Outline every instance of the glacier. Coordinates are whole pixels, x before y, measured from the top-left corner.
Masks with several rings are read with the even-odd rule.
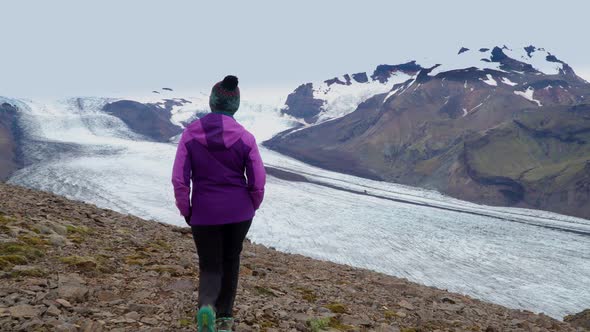
[[[558,318],[590,307],[590,221],[543,211],[485,206],[457,200],[433,191],[365,179],[320,169],[261,147],[262,158],[267,166],[304,176],[309,182],[292,182],[269,176],[265,202],[258,212],[249,235],[250,240],[287,252],[373,270],[514,308],[540,312]],[[176,210],[170,179],[176,144],[150,142],[129,130],[122,121],[101,111],[103,105],[111,100],[104,98],[90,98],[57,100],[10,100],[0,99],[18,105],[21,111],[20,124],[26,135],[25,153],[29,164],[13,175],[8,182],[52,192],[99,206],[157,221],[181,226],[185,223]],[[259,143],[296,124],[294,120],[280,113],[280,104],[269,105],[244,101],[235,118],[256,135]],[[184,119],[194,110],[189,107],[175,111],[177,119]]]

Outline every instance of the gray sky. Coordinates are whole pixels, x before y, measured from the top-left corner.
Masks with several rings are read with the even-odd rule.
[[[236,1],[156,0],[0,0],[0,35],[2,44],[0,62],[0,95],[22,97],[80,95],[111,95],[145,93],[157,88],[168,87],[192,91],[205,90],[228,73],[239,75],[241,87],[274,90],[291,89],[304,82],[327,79],[343,73],[370,70],[380,63],[396,63],[415,58],[444,58],[455,54],[461,45],[473,48],[506,44],[513,48],[529,45],[543,47],[571,65],[583,77],[590,81],[590,45],[587,41],[589,2],[580,0],[509,0],[484,1],[470,0],[393,1],[303,0],[292,1],[260,0]]]

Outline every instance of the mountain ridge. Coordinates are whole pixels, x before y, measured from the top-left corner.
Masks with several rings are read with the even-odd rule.
[[[586,95],[590,95],[590,84],[577,76],[571,67],[550,53],[531,46],[521,58],[515,59],[506,55],[516,53],[506,47],[496,47],[482,51],[463,50],[457,57],[472,56],[481,67],[456,68],[437,64],[421,70],[405,82],[392,85],[390,90],[372,95],[341,116],[322,121],[322,117],[306,118],[303,128],[282,133],[264,143],[267,147],[318,166],[341,172],[437,190],[458,198],[486,204],[548,209],[561,213],[590,218],[589,171],[584,162],[590,159],[587,131],[589,127]],[[540,54],[545,67],[536,67],[524,61]],[[297,117],[297,110],[288,101],[285,110]],[[498,172],[488,165],[500,161]],[[391,65],[391,78],[400,72]],[[319,114],[330,111],[319,106]],[[314,91],[313,97],[321,96],[321,92]]]

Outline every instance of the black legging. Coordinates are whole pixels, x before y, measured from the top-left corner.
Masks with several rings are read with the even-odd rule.
[[[232,317],[233,305],[237,290],[240,262],[240,256],[244,240],[253,220],[251,220],[236,223],[212,226],[192,226],[192,232],[199,257],[199,307],[206,305],[213,305],[219,317]]]

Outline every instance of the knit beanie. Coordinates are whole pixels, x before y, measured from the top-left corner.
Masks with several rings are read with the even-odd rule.
[[[236,76],[228,75],[220,82],[216,83],[213,87],[210,95],[209,104],[212,112],[233,116],[239,107],[240,101],[240,92],[238,86],[238,79]]]

